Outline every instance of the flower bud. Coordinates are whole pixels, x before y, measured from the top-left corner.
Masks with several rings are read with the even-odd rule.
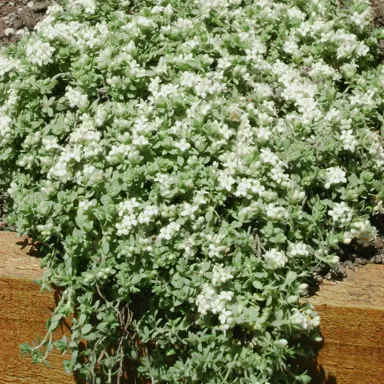
[[[301,295],[305,295],[308,294],[308,284],[304,283],[302,284],[300,284],[299,287],[299,292]]]
[[[337,265],[338,264],[340,259],[339,258],[338,256],[333,256],[328,259],[328,263],[333,266]]]
[[[288,341],[285,339],[279,339],[281,340],[277,340],[275,343],[275,345],[281,348],[283,348],[287,346],[288,345]]]

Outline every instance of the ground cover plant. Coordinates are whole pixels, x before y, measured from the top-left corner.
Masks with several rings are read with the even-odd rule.
[[[311,377],[292,370],[291,358],[308,354],[307,341],[319,340],[319,317],[311,304],[299,305],[299,298],[306,294],[313,268],[321,264],[336,266],[338,245],[370,246],[377,232],[370,218],[383,212],[383,178],[384,152],[382,135],[384,70],[379,58],[378,39],[383,32],[372,29],[369,1],[293,0],[162,0],[126,1],[69,0],[50,7],[46,18],[18,44],[3,48],[0,55],[0,167],[2,183],[11,197],[9,223],[40,242],[46,255],[41,264],[48,269],[41,283],[43,288],[53,285],[61,290],[61,299],[48,322],[45,338],[21,347],[36,362],[46,361],[51,350],[68,351],[67,372],[76,371],[91,383],[120,383],[125,364],[137,360],[139,374],[151,383],[307,383]],[[74,313],[71,337],[55,340],[52,334],[62,320]]]

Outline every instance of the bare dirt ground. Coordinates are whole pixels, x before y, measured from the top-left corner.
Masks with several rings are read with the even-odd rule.
[[[37,23],[42,19],[48,6],[53,2],[51,1],[11,0],[0,0],[0,46],[12,42],[16,42],[27,29],[32,30]]]

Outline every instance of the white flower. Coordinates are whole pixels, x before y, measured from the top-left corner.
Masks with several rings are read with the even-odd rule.
[[[287,254],[291,257],[308,257],[310,254],[310,250],[308,246],[305,243],[299,242],[295,243],[290,243],[289,246]]]
[[[260,152],[260,158],[261,162],[268,164],[275,165],[280,161],[278,156],[274,153],[268,148],[262,148]]]
[[[351,21],[358,27],[362,30],[363,29],[371,23],[371,7],[368,6],[362,13],[354,12],[351,18]]]
[[[212,298],[216,296],[216,292],[214,288],[208,285],[204,285],[202,292],[202,293],[197,296],[196,300],[196,304],[198,307],[198,311],[203,315],[207,314],[209,310],[210,312],[211,306],[211,302]]]
[[[235,294],[231,291],[221,291],[219,294],[219,299],[229,301],[231,301],[234,295]]]
[[[11,140],[12,134],[12,119],[8,116],[0,111],[0,146],[4,146],[6,144]]]
[[[293,7],[289,9],[288,9],[287,13],[289,17],[290,20],[296,19],[301,21],[305,20],[305,14],[298,9],[299,8]]]
[[[234,192],[235,196],[240,196],[245,197],[251,200],[254,196],[256,194],[262,197],[265,191],[265,187],[261,185],[260,181],[256,179],[250,179],[242,178],[242,179],[238,181],[238,184],[237,189],[235,193]]]
[[[349,244],[352,240],[352,239],[356,238],[358,243],[366,247],[370,246],[375,239],[377,235],[377,229],[370,224],[369,219],[364,221],[359,221],[352,223],[350,231],[344,234],[344,243]]]
[[[79,201],[79,209],[86,211],[92,207],[95,207],[97,204],[97,200],[95,199],[90,200],[86,199]]]
[[[156,27],[156,24],[150,19],[146,17],[140,16],[139,16],[136,21],[139,26],[145,29],[151,29]]]
[[[350,129],[346,130],[343,130],[340,137],[340,140],[342,143],[344,150],[348,150],[352,152],[354,152],[358,144],[358,142],[356,138],[353,134],[353,131]]]
[[[49,43],[38,40],[30,40],[26,46],[25,49],[27,60],[32,64],[37,66],[41,66],[46,65],[52,62],[52,57],[55,50]]]
[[[170,222],[166,227],[163,228],[162,227],[158,236],[159,239],[170,240],[178,233],[181,227],[180,225],[174,222]]]
[[[356,74],[358,67],[358,65],[354,63],[344,63],[340,68],[343,73],[347,78],[351,78]]]
[[[90,14],[94,14],[96,10],[97,5],[95,0],[69,0],[68,7],[68,9],[72,12],[77,13],[81,7],[82,8],[83,8],[86,13]]]
[[[10,72],[16,70],[20,69],[21,64],[20,60],[4,56],[0,53],[0,77],[1,77]]]
[[[183,152],[190,148],[191,146],[184,138],[179,141],[180,142],[176,142],[175,141],[174,146],[179,149]]]
[[[51,15],[56,16],[62,14],[64,10],[62,6],[58,4],[51,4],[47,9],[46,13],[47,15]]]
[[[189,203],[185,202],[183,205],[183,208],[180,214],[182,216],[190,217],[191,219],[195,219],[195,212],[200,208],[196,205],[192,205]]]
[[[276,249],[271,249],[266,252],[263,256],[265,261],[266,261],[267,265],[273,269],[281,268],[285,266],[285,265],[288,261],[288,259],[284,253],[285,252],[279,251]]]
[[[281,348],[285,348],[288,344],[288,341],[285,339],[280,339],[276,341],[275,344],[277,346]]]
[[[149,206],[145,206],[144,210],[138,215],[138,222],[142,224],[149,224],[153,219],[155,217],[159,214],[159,210],[157,206],[153,205],[147,205]]]
[[[210,244],[208,248],[209,250],[208,255],[211,257],[221,257],[221,254],[225,251],[226,247],[224,246],[212,243],[213,244]]]
[[[320,324],[320,317],[317,312],[315,312],[313,307],[314,306],[310,305],[308,307],[301,310],[296,309],[296,308],[292,310],[293,314],[291,317],[291,322],[306,331],[310,331],[315,328],[317,328]]]
[[[118,204],[118,215],[121,217],[125,215],[125,213],[133,214],[136,210],[136,208],[140,207],[140,203],[138,202],[136,198],[133,198],[129,200],[126,200]]]
[[[233,299],[234,295],[233,291],[222,291],[218,293],[211,285],[205,284],[203,287],[202,292],[197,296],[196,300],[196,304],[198,307],[198,312],[204,316],[210,312],[214,314],[218,314],[220,324],[220,328],[225,331],[234,325],[234,320],[231,311],[227,307],[228,303]]]
[[[331,167],[327,169],[326,168],[325,177],[325,183],[324,185],[326,189],[330,189],[331,185],[338,184],[343,184],[347,182],[346,176],[346,172],[344,171],[339,167]]]
[[[266,214],[269,219],[276,220],[281,220],[285,219],[285,220],[289,218],[289,214],[287,210],[283,207],[276,206],[273,204],[268,204],[266,207]]]
[[[329,65],[319,61],[313,64],[309,73],[314,79],[321,79],[322,77],[326,77],[331,78],[335,80],[339,80],[340,76],[335,69],[330,66]]]
[[[294,202],[301,202],[305,197],[305,193],[304,191],[294,190],[292,194],[291,201]]]
[[[132,214],[128,214],[124,216],[121,222],[117,223],[116,222],[117,235],[119,236],[128,235],[132,230],[138,223],[136,216]]]
[[[338,226],[342,227],[348,224],[349,224],[352,219],[353,215],[353,213],[352,209],[348,207],[348,205],[344,202],[340,202],[342,203],[336,203],[334,204],[332,209],[328,211],[328,215],[331,216],[333,223],[337,224]]]
[[[284,42],[284,46],[283,49],[286,53],[291,54],[296,54],[300,52],[299,49],[296,39],[291,36],[290,37],[290,38]]]
[[[235,180],[232,176],[228,175],[225,171],[219,171],[218,175],[218,179],[220,186],[224,189],[228,191],[230,191],[232,190],[232,186],[235,182]]]
[[[65,95],[69,102],[70,107],[72,108],[76,107],[81,108],[85,108],[88,104],[88,99],[87,95],[83,94],[79,89],[75,89],[69,86],[68,85]]]
[[[231,273],[231,268],[227,267],[223,267],[223,264],[216,264],[213,268],[212,284],[215,286],[218,285],[222,284],[233,278],[233,276]]]
[[[304,283],[299,285],[299,291],[300,295],[304,296],[308,294],[308,286],[309,288],[308,284]]]
[[[85,164],[82,170],[75,173],[75,179],[76,183],[80,185],[87,184],[94,184],[102,180],[104,176],[104,171],[100,169],[98,169],[94,166],[90,164]]]

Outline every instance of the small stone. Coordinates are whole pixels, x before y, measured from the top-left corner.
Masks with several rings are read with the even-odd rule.
[[[23,35],[27,32],[23,29],[19,29],[21,30],[16,31],[16,35],[20,35],[18,36]]]
[[[9,36],[15,34],[15,29],[13,28],[6,28],[4,31],[5,36]]]
[[[9,4],[8,5],[12,7],[16,4],[13,2],[9,2]]]
[[[33,8],[35,4],[34,5],[34,1],[30,1],[27,5],[29,8]]]
[[[15,20],[13,27],[17,30],[21,29],[24,25],[23,21],[22,20],[18,18],[18,19]]]

